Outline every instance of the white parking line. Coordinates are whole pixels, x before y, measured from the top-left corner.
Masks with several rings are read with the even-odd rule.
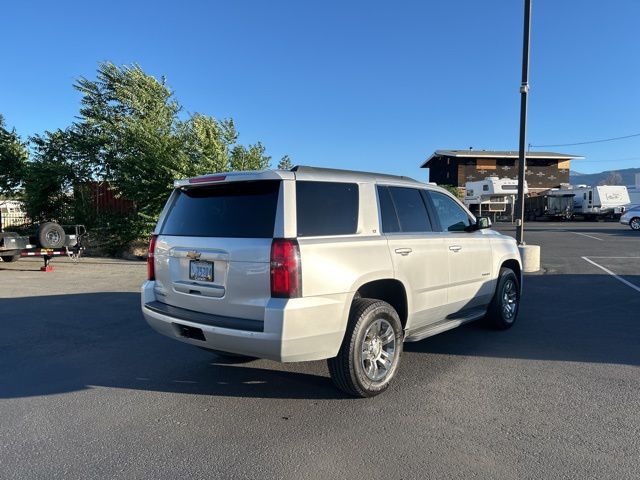
[[[567,230],[563,230],[566,232],[591,238],[596,240],[603,241],[603,239],[590,235],[578,232],[571,231]]]
[[[589,256],[589,258],[594,259],[640,259],[640,256]]]
[[[610,270],[603,266],[595,262],[584,256],[583,255],[582,259],[586,261],[599,268],[613,277],[624,284],[639,292],[640,292],[640,287],[637,286],[616,274]]]

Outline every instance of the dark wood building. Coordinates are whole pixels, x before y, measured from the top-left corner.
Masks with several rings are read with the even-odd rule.
[[[494,176],[516,179],[518,174],[518,151],[455,150],[436,150],[420,167],[429,169],[429,181],[442,185],[452,185],[465,188],[466,182],[482,180],[489,176]],[[530,190],[542,190],[559,186],[562,183],[569,183],[570,161],[585,158],[577,155],[549,152],[527,152],[526,156],[527,160],[526,180]]]

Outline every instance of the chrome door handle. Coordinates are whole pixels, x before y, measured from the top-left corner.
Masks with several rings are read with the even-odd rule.
[[[406,256],[413,251],[412,250],[411,248],[397,248],[396,250],[395,248],[395,253],[404,256]]]
[[[451,245],[450,247],[449,245],[449,250],[455,252],[457,252],[461,250],[463,248],[459,245]]]

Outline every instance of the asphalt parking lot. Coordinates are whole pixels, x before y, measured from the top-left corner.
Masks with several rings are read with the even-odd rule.
[[[222,363],[217,356],[160,336],[147,327],[140,314],[138,288],[146,275],[145,263],[86,258],[77,263],[57,259],[55,272],[39,273],[40,262],[30,259],[0,266],[0,477],[5,478],[277,478],[438,478],[639,478],[640,462],[640,235],[616,223],[536,223],[527,228],[526,241],[542,246],[542,273],[527,275],[519,322],[510,331],[494,332],[473,324],[406,346],[398,379],[384,395],[363,401],[346,398],[332,387],[324,362],[286,365],[260,360],[239,364]],[[512,235],[511,226],[497,227]]]

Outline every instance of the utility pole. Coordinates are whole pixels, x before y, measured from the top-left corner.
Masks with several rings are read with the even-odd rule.
[[[525,0],[524,15],[524,29],[523,46],[522,69],[522,76],[520,90],[521,95],[520,118],[519,149],[518,178],[517,217],[517,227],[516,238],[518,245],[525,245],[524,238],[524,188],[526,164],[525,150],[526,144],[527,108],[528,94],[529,86],[528,81],[530,32],[531,20],[531,0]]]

